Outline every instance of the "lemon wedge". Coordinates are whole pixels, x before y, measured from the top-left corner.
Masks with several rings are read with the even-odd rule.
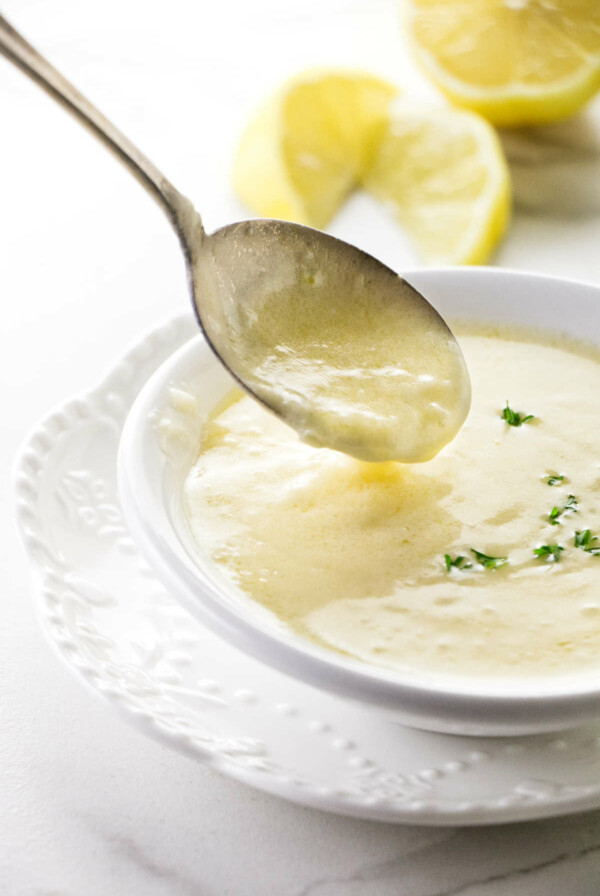
[[[262,216],[289,220],[321,228],[327,225],[348,194],[362,178],[369,165],[380,134],[386,124],[390,102],[398,93],[398,88],[367,74],[342,73],[315,73],[296,80],[285,88],[259,112],[242,137],[234,166],[234,186],[242,202]]]
[[[549,122],[569,116],[582,106],[600,87],[600,3],[596,0],[455,0],[411,0],[409,22],[417,59],[427,74],[452,101],[476,111],[498,125],[511,126]]]
[[[468,111],[449,108],[415,109],[400,98],[398,89],[381,80],[362,75],[328,73],[299,78],[282,91],[261,110],[241,138],[234,167],[234,185],[241,200],[259,216],[284,219],[321,228],[327,225],[351,191],[361,185],[390,206],[426,261],[439,264],[483,263],[489,256],[506,227],[510,205],[510,179],[501,146],[493,128],[482,118]]]
[[[411,238],[419,254],[428,262],[434,264],[478,264],[486,261],[506,228],[510,210],[510,179],[502,148],[494,130],[485,120],[471,112],[454,109],[421,109],[399,104],[380,142],[363,184],[369,191],[389,205]]]

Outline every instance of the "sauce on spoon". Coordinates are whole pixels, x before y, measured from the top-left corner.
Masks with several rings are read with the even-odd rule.
[[[200,276],[195,291],[202,299],[202,324],[213,347],[242,384],[313,446],[332,448],[365,461],[398,461],[413,463],[430,460],[457,434],[469,411],[471,392],[468,371],[456,339],[434,308],[408,283],[372,257],[314,230],[287,224],[277,231],[278,222],[245,222],[233,235],[228,227],[228,253],[233,239],[238,241],[237,263],[231,276],[224,280],[217,233],[212,236],[211,253],[204,252],[196,266]],[[271,259],[261,248],[272,240]],[[271,260],[277,254],[277,267]]]

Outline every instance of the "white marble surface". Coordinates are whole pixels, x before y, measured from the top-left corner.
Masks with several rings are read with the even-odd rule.
[[[0,569],[3,583],[0,634],[0,893],[10,896],[188,896],[388,896],[520,896],[597,895],[600,872],[600,812],[539,823],[473,830],[412,828],[354,821],[292,806],[221,777],[143,737],[94,700],[52,655],[36,623],[27,566],[12,517],[11,465],[19,443],[37,418],[62,397],[94,383],[140,329],[187,307],[184,279],[175,239],[146,195],[89,136],[0,58],[1,142],[0,279],[4,320],[0,333],[0,381],[4,406],[0,422]],[[344,64],[370,68],[404,83],[411,92],[430,93],[413,71],[398,37],[396,5],[385,0],[275,0],[155,3],[130,0],[78,3],[66,0],[5,0],[2,10],[136,140],[201,208],[209,229],[243,214],[228,189],[231,146],[254,101],[289,72],[315,64]],[[516,211],[511,233],[495,259],[501,264],[600,282],[600,102],[568,124],[505,137],[516,186]],[[400,233],[371,202],[356,196],[333,229],[400,267],[414,262]]]

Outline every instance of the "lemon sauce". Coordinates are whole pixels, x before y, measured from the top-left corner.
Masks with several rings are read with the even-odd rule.
[[[597,450],[600,425],[592,408],[600,389],[600,358],[570,345],[542,343],[507,332],[476,332],[467,328],[458,334],[474,385],[471,411],[458,436],[427,464],[367,464],[335,451],[309,448],[295,433],[247,397],[235,396],[207,422],[198,458],[185,481],[184,499],[191,530],[200,550],[240,589],[302,636],[355,659],[406,674],[431,671],[470,676],[544,675],[586,670],[600,665],[600,555],[600,460]]]

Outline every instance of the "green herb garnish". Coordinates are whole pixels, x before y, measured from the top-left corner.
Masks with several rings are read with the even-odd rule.
[[[551,545],[543,545],[533,550],[533,552],[538,559],[544,559],[548,562],[560,562],[560,553],[565,549],[561,546],[556,544]]]
[[[467,562],[467,558],[460,555],[453,559],[451,557],[449,554],[444,554],[446,570],[450,571],[453,567],[460,570],[464,570],[472,568],[472,564]]]
[[[487,555],[472,548],[470,549],[478,563],[487,569],[495,569],[507,563],[509,558],[505,557],[495,557]]]
[[[519,412],[513,411],[510,407],[507,400],[506,405],[500,416],[505,420],[508,425],[516,427],[529,422],[535,419],[535,415],[531,414],[525,415]]]
[[[561,474],[547,474],[548,477],[546,481],[547,485],[552,486],[558,485],[564,481],[565,476]]]
[[[590,529],[587,529],[583,531],[576,531],[574,538],[574,545],[579,548],[595,556],[600,556],[600,546],[594,546],[594,542],[598,541],[598,536],[592,535]]]
[[[555,506],[552,509],[549,514],[549,520],[552,525],[557,525],[560,523],[560,519],[564,514],[579,512],[577,507],[578,501],[574,495],[569,495],[566,502],[562,508]]]

